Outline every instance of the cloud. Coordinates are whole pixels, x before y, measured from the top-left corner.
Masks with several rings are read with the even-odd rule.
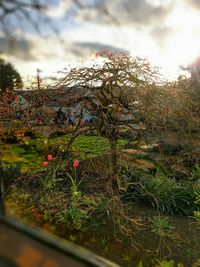
[[[12,53],[16,55],[9,55],[8,60],[18,68],[20,72],[24,75],[35,75],[37,67],[42,70],[42,76],[56,75],[57,71],[61,70],[70,65],[77,64],[88,61],[93,60],[97,52],[102,51],[111,52],[117,54],[115,55],[129,54],[128,50],[118,47],[97,42],[77,42],[68,42],[63,45],[58,42],[55,42],[53,38],[47,40],[39,39],[41,38],[36,39],[32,38],[31,44],[28,57],[18,57],[17,53]],[[30,55],[35,55],[35,59],[31,59]]]
[[[0,51],[12,58],[18,58],[19,60],[34,61],[39,61],[48,63],[48,61],[62,61],[87,60],[94,56],[98,52],[102,51],[110,53],[114,53],[116,55],[120,55],[124,54],[129,55],[129,51],[121,45],[116,46],[111,44],[101,42],[96,39],[93,43],[92,38],[83,41],[81,36],[75,40],[65,41],[63,44],[53,37],[47,39],[43,39],[38,36],[29,35],[26,39],[24,38],[16,40],[12,39],[0,38]]]
[[[82,4],[86,4],[85,8],[76,5],[74,0],[41,0],[49,4],[49,10],[45,11],[43,20],[38,17],[36,13],[30,13],[30,17],[40,24],[42,35],[40,35],[33,29],[33,25],[27,23],[26,18],[16,20],[12,20],[15,27],[10,27],[14,35],[23,37],[10,43],[9,39],[0,37],[0,50],[12,58],[13,62],[18,59],[20,67],[23,72],[35,72],[36,68],[46,69],[46,73],[52,69],[61,68],[73,61],[84,61],[91,60],[96,52],[103,51],[130,54],[133,56],[137,55],[142,57],[146,57],[155,62],[166,61],[175,62],[175,58],[182,61],[187,53],[189,58],[199,44],[199,15],[200,1],[190,0],[117,0],[78,0]],[[55,35],[52,29],[54,27],[60,30],[60,36]],[[43,21],[46,17],[51,19],[51,24]],[[195,48],[193,50],[194,45],[190,43],[195,43]],[[188,52],[180,53],[183,50]],[[176,57],[170,56],[175,54]],[[45,34],[45,38],[41,37]],[[59,43],[61,39],[63,43]]]
[[[28,60],[32,60],[36,58],[31,52],[31,51],[33,47],[32,43],[26,39],[21,38],[21,39],[6,38],[0,37],[0,52],[6,55],[13,56],[15,56],[19,58]]]
[[[189,5],[194,8],[199,8],[200,10],[200,1],[198,0],[186,0],[186,1],[188,4]]]
[[[111,21],[114,20],[120,24],[132,24],[136,26],[153,24],[158,22],[164,21],[165,17],[169,14],[174,5],[172,1],[169,1],[169,3],[164,5],[156,5],[150,4],[150,1],[144,0],[117,0],[113,1],[108,1],[104,3],[104,1],[100,2],[96,9],[84,9],[80,12],[79,19],[86,20],[84,19],[92,20],[108,22],[108,17],[110,17]]]
[[[52,1],[45,12],[46,14],[47,15],[52,18],[60,18],[65,17],[65,16],[68,12],[70,10],[74,8],[75,8],[75,6],[72,0],[62,1],[54,0],[56,1]]]
[[[153,38],[157,42],[159,46],[161,46],[165,45],[165,43],[169,36],[172,34],[173,30],[172,28],[164,26],[159,26],[161,27],[156,27],[152,29],[150,33]]]
[[[120,48],[113,46],[96,42],[93,43],[89,42],[76,42],[78,43],[73,43],[71,46],[71,48],[67,47],[67,52],[69,52],[73,54],[75,56],[73,57],[86,58],[90,57],[98,52],[102,51],[105,52],[112,53],[116,55],[120,55],[124,54],[129,55],[129,51],[126,50],[122,48]]]

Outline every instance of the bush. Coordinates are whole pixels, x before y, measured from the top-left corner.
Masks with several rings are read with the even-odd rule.
[[[9,143],[13,144],[20,143],[24,142],[25,135],[25,131],[22,129],[8,129],[10,130],[3,129],[5,130],[1,132],[1,134],[0,138],[2,139],[3,143]]]
[[[19,175],[20,177],[21,172],[20,171],[20,164],[16,164],[4,163],[1,162],[0,164],[0,168],[1,178],[3,179],[4,189],[6,190]]]
[[[164,175],[155,175],[155,176],[144,174],[137,172],[130,173],[130,170],[127,174],[129,175],[128,178],[130,182],[128,189],[126,194],[125,192],[125,199],[134,200],[140,200],[143,204],[150,205],[160,211],[172,214],[176,213],[182,215],[191,215],[193,211],[196,207],[195,200],[196,192],[200,190],[200,187],[198,183],[186,182],[179,182]]]

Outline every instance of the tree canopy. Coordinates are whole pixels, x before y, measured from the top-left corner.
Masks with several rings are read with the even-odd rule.
[[[2,60],[0,60],[0,88],[3,93],[7,88],[11,90],[12,90],[15,88],[20,88],[22,85],[22,80],[20,75],[17,70],[16,70],[12,64],[8,63],[6,63]]]

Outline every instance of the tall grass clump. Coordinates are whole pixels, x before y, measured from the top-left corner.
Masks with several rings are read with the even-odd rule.
[[[172,214],[187,215],[191,215],[196,207],[195,200],[197,192],[200,188],[198,184],[192,183],[188,181],[178,182],[174,179],[167,176],[168,175],[156,174],[155,176],[148,174],[144,174],[137,172],[131,173],[129,169],[128,174],[129,185],[127,190],[125,199],[134,201],[137,200],[146,205],[151,206],[159,211],[166,213]]]

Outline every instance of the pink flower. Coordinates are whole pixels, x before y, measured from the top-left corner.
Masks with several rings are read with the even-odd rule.
[[[74,159],[73,166],[75,169],[79,167],[79,161],[76,159],[75,161]]]
[[[47,155],[47,160],[49,161],[53,160],[53,156],[50,154]]]
[[[42,162],[42,165],[45,167],[47,167],[49,163],[50,162],[44,161],[46,162]]]

